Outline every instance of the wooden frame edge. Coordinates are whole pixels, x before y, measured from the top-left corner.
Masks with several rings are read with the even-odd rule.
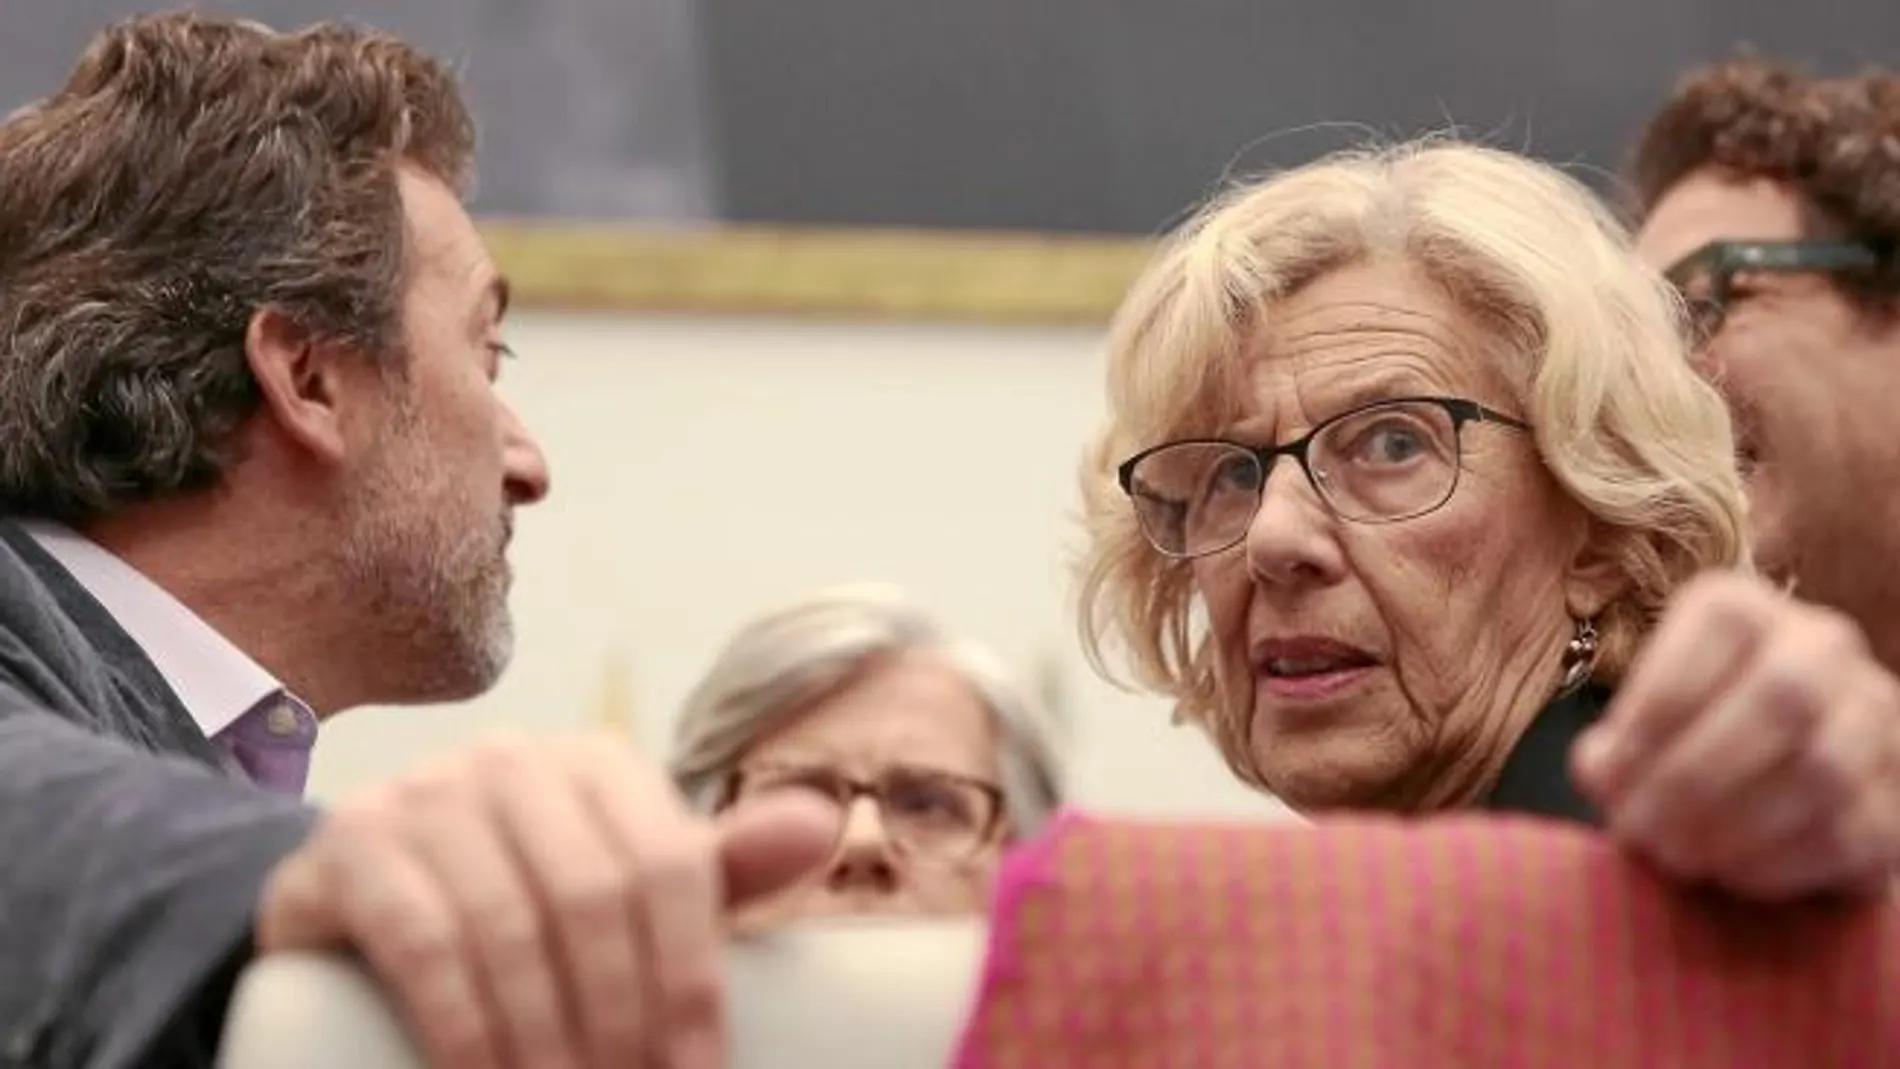
[[[480,226],[498,263],[512,281],[517,307],[536,310],[669,312],[986,323],[1101,325],[1107,320],[1152,250],[1151,242],[1135,238],[949,231],[723,226],[695,229],[665,229],[555,221],[487,219]]]

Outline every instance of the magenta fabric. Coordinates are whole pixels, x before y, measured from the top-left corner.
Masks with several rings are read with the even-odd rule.
[[[999,879],[988,962],[955,1064],[960,1069],[1193,1067],[1251,1069],[1586,1069],[1668,1067],[1881,1069],[1900,1066],[1900,922],[1888,901],[1760,908],[1669,885],[1602,838],[1574,827],[1519,818],[1462,815],[1415,821],[1375,817],[1328,819],[1311,826],[1128,822],[1069,815],[1007,859]]]

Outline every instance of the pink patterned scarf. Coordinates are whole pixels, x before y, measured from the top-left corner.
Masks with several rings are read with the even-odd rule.
[[[1528,819],[1463,815],[1408,822],[1384,817],[1335,818],[1314,826],[1145,823],[1069,816],[1009,858],[999,879],[989,960],[956,1063],[959,1069],[1227,1067],[1269,1069],[1620,1069],[1643,1066],[1725,1069],[1900,1068],[1900,911],[1885,903],[1752,907],[1669,886],[1592,832]]]

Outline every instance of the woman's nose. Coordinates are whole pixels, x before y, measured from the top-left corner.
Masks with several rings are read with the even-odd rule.
[[[833,890],[872,889],[882,891],[893,891],[900,881],[896,852],[880,808],[872,798],[861,797],[854,800],[847,810],[840,843],[827,874],[827,882]]]
[[[1343,560],[1332,530],[1337,521],[1299,464],[1290,458],[1282,458],[1268,473],[1259,504],[1246,535],[1244,547],[1250,571],[1261,581],[1278,584],[1335,580],[1343,571]]]

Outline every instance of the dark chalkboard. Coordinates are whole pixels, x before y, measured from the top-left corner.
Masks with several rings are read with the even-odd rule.
[[[1458,127],[1587,170],[1614,170],[1631,135],[1682,69],[1749,43],[1829,71],[1900,59],[1900,2],[1873,0],[1138,0],[255,0],[221,5],[282,26],[342,16],[381,24],[461,61],[485,135],[479,209],[493,214],[934,226],[1149,233],[1162,226],[1227,172],[1284,164],[1363,139]],[[15,104],[54,87],[87,35],[110,18],[144,6],[128,0],[0,0],[0,104]]]
[[[1619,167],[1628,141],[1685,67],[1731,54],[1741,41],[1830,70],[1900,58],[1900,3],[1888,0],[959,0],[954,3],[895,3],[877,0],[708,0],[702,16],[724,212],[734,218],[1152,232],[1236,165],[1245,170],[1302,161],[1377,133],[1400,136],[1457,126],[1554,160],[1607,170]]]
[[[183,4],[151,0],[0,0],[0,106],[11,107],[56,89],[89,36],[117,17],[145,10],[194,7],[240,13],[285,30],[320,20],[347,19],[386,28],[457,62],[482,130],[478,207],[496,215],[703,219],[715,212],[698,33],[696,0],[247,0],[243,2]]]

